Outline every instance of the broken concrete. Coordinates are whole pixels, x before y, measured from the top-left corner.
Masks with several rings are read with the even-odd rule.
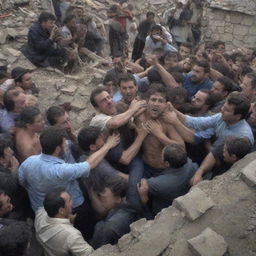
[[[252,162],[242,170],[241,174],[241,178],[245,181],[247,185],[252,187],[256,187],[256,170],[255,166],[256,164],[256,160]]]

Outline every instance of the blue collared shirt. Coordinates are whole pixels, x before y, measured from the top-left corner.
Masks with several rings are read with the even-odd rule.
[[[185,124],[187,126],[190,128],[195,129],[194,137],[195,141],[195,142],[199,142],[203,139],[209,139],[213,136],[215,135],[218,139],[223,139],[227,136],[246,137],[249,139],[253,146],[254,142],[254,137],[251,128],[247,122],[243,119],[232,125],[228,125],[222,118],[222,115],[223,114],[219,113],[212,116],[206,117],[193,117],[186,115]]]
[[[43,206],[43,201],[46,193],[53,189],[60,188],[64,188],[71,196],[73,203],[73,208],[80,206],[84,202],[84,198],[78,184],[77,179],[82,176],[88,176],[90,171],[90,166],[88,162],[76,163],[72,164],[66,163],[61,159],[51,155],[41,154],[31,156],[24,161],[19,168],[18,175],[20,184],[25,187],[28,192],[31,204],[34,211]]]

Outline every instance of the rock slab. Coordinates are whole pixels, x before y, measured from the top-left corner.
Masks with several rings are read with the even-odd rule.
[[[254,160],[254,161],[247,165],[241,172],[241,177],[244,182],[249,186],[252,187],[256,187],[256,171],[255,167],[256,163],[256,160]]]
[[[214,206],[214,203],[211,198],[208,197],[205,192],[198,188],[193,188],[189,193],[184,196],[176,198],[173,204],[179,209],[184,212],[187,218],[193,221],[194,220],[198,218],[206,212],[206,211]]]
[[[195,237],[189,240],[188,241],[189,246],[195,255],[200,256],[223,256],[227,252],[228,246],[228,245],[222,236],[218,234],[211,229],[210,228],[206,228],[202,233]]]

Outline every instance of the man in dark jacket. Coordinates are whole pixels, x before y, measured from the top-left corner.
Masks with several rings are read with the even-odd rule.
[[[45,67],[50,66],[59,68],[63,66],[68,59],[68,54],[66,50],[58,46],[58,41],[60,38],[57,26],[55,24],[56,17],[52,13],[42,12],[39,17],[37,22],[33,24],[29,30],[28,37],[28,42],[23,52],[26,57],[35,65]]]

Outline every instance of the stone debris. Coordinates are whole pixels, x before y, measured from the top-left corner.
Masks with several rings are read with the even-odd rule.
[[[227,252],[228,246],[228,245],[222,236],[218,234],[211,229],[210,228],[206,228],[202,233],[195,237],[189,240],[188,241],[189,246],[196,256],[223,256]]]
[[[200,189],[196,187],[195,186],[190,192],[185,195],[181,197],[176,198],[172,204],[185,213],[186,217],[193,221],[194,220],[198,218],[202,215],[208,210],[214,206],[214,203],[211,198],[210,198]]]
[[[241,172],[241,177],[244,182],[249,186],[252,187],[256,187],[256,170],[255,168],[256,160],[252,162],[245,167]]]

